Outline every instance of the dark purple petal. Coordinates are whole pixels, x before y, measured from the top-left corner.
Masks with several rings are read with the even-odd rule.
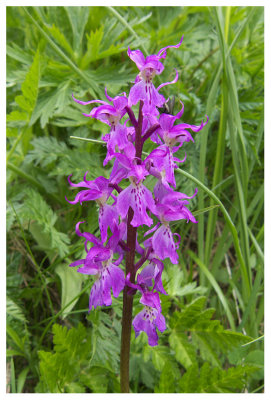
[[[100,280],[97,280],[92,287],[90,294],[89,301],[89,311],[91,311],[92,307],[97,308],[95,307],[100,306],[104,305],[103,295],[102,290],[102,285]],[[112,303],[111,296],[110,295],[110,299]],[[110,304],[107,305],[110,305],[111,303]]]
[[[161,130],[166,132],[166,133],[170,131],[173,126],[174,123],[176,118],[175,117],[175,116],[168,114],[161,114],[160,119],[159,117],[159,121],[161,128]],[[163,131],[163,136],[161,137],[164,137],[164,133]]]
[[[71,183],[70,176],[71,178],[72,174],[69,175],[67,179],[68,179],[69,184],[74,187],[89,187],[89,185],[87,181],[85,181],[86,176],[88,172],[87,170],[84,176],[84,181],[80,182],[76,184],[72,182]]]

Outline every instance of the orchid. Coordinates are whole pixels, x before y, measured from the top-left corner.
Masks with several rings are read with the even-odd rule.
[[[67,200],[72,204],[94,201],[99,205],[99,220],[100,238],[88,232],[81,232],[79,228],[80,222],[76,225],[76,234],[85,239],[86,258],[72,262],[69,266],[78,267],[78,273],[97,276],[92,287],[89,300],[89,309],[112,305],[112,295],[117,298],[123,290],[123,310],[121,368],[128,368],[127,359],[127,347],[130,342],[130,330],[132,318],[132,297],[137,293],[141,293],[140,302],[144,308],[134,318],[132,323],[136,338],[142,331],[147,334],[149,346],[158,345],[158,331],[163,332],[166,328],[166,321],[161,310],[160,294],[166,295],[162,279],[164,267],[163,261],[168,257],[173,264],[178,264],[178,251],[181,238],[180,233],[172,231],[171,222],[184,219],[188,222],[197,223],[196,219],[188,208],[189,200],[196,196],[197,190],[191,197],[175,190],[176,184],[174,173],[179,163],[185,163],[186,155],[180,160],[176,155],[185,142],[195,141],[190,131],[199,133],[209,120],[198,125],[175,122],[183,117],[184,105],[176,115],[161,113],[157,110],[166,104],[165,98],[159,92],[164,86],[175,83],[178,78],[177,69],[175,79],[155,87],[154,78],[165,70],[162,60],[166,58],[168,49],[178,49],[181,45],[183,37],[178,44],[164,47],[158,53],[145,57],[141,51],[128,49],[128,55],[140,70],[128,96],[124,93],[111,98],[105,89],[106,101],[100,100],[81,101],[73,97],[74,101],[84,106],[96,103],[100,104],[84,116],[95,118],[108,125],[111,130],[102,138],[107,144],[107,154],[104,161],[105,166],[110,160],[113,165],[109,178],[99,177],[92,181],[87,181],[85,174],[82,182],[75,184],[68,178],[70,185],[82,189],[73,200]],[[143,159],[143,145],[149,139],[158,146]],[[137,230],[146,226],[150,228],[144,234],[145,239],[139,244]],[[156,181],[152,192],[148,187],[148,180],[151,175]],[[136,118],[132,107],[139,103],[138,119]],[[126,263],[124,272],[122,265],[124,258]]]
[[[124,273],[118,266],[122,259],[122,252],[118,246],[118,242],[122,238],[123,232],[123,227],[114,226],[114,232],[109,240],[107,245],[103,246],[102,242],[98,240],[89,233],[81,233],[79,230],[79,225],[84,222],[79,222],[76,227],[76,232],[78,235],[86,238],[86,243],[90,242],[95,244],[88,250],[86,258],[78,260],[70,264],[71,267],[82,265],[77,271],[83,274],[92,275],[97,275],[97,279],[91,290],[89,301],[89,309],[95,308],[103,305],[108,306],[112,304],[110,289],[112,288],[114,297],[118,297],[120,292],[123,290],[125,280]],[[113,260],[114,253],[117,251],[121,253],[117,260]]]

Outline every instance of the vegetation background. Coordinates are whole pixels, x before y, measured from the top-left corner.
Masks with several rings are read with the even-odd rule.
[[[74,230],[77,221],[86,219],[89,231],[95,233],[98,229],[96,205],[92,203],[72,206],[65,201],[65,195],[71,200],[75,194],[68,185],[67,176],[72,173],[74,182],[81,181],[86,169],[90,180],[100,175],[108,176],[110,166],[102,168],[105,147],[95,142],[72,139],[71,136],[99,140],[108,129],[102,123],[82,116],[86,109],[72,101],[72,92],[80,99],[104,98],[104,85],[112,97],[129,89],[137,73],[136,67],[127,56],[127,48],[140,49],[146,54],[153,54],[166,45],[178,43],[184,33],[184,40],[180,49],[169,49],[162,76],[156,78],[156,83],[173,79],[176,67],[181,77],[177,83],[164,89],[164,95],[176,97],[174,113],[180,109],[178,99],[183,100],[185,107],[183,122],[199,123],[206,114],[210,117],[207,127],[195,137],[195,144],[186,144],[187,160],[177,174],[177,189],[191,195],[197,185],[199,192],[191,203],[199,224],[193,226],[182,221],[175,224],[174,230],[181,233],[180,264],[175,266],[165,261],[164,284],[169,296],[162,296],[162,306],[168,328],[160,337],[158,347],[150,348],[144,333],[136,340],[132,332],[131,363],[131,391],[137,393],[160,392],[263,392],[263,321],[264,309],[263,286],[264,204],[263,161],[264,28],[262,7],[7,7],[7,314],[7,392],[119,392],[119,358],[122,298],[114,299],[112,307],[98,309],[88,314],[88,297],[93,278],[81,276],[67,265],[83,255],[82,240],[76,237]],[[135,314],[140,308],[136,295]]]

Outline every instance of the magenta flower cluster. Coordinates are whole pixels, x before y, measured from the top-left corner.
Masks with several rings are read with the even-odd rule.
[[[105,95],[108,101],[94,100],[83,102],[73,97],[74,101],[82,105],[97,104],[86,116],[97,119],[108,125],[108,133],[102,138],[108,147],[104,165],[113,160],[113,166],[109,179],[101,176],[91,181],[87,181],[87,171],[82,182],[75,184],[68,178],[71,186],[83,188],[75,197],[71,204],[87,201],[96,201],[99,207],[99,217],[100,239],[87,232],[82,232],[82,221],[76,224],[76,233],[85,239],[86,258],[73,262],[70,266],[80,266],[78,272],[90,275],[96,275],[96,280],[91,290],[88,308],[112,305],[111,288],[114,297],[118,297],[126,285],[131,296],[138,290],[141,296],[140,302],[144,307],[134,318],[132,323],[137,337],[144,330],[148,336],[148,342],[151,347],[158,344],[157,329],[162,332],[166,329],[165,319],[162,314],[159,293],[167,294],[162,283],[163,261],[168,257],[173,264],[179,263],[177,250],[181,239],[179,234],[171,231],[170,222],[184,219],[193,223],[197,222],[187,207],[189,200],[195,196],[197,191],[191,196],[175,191],[176,185],[174,171],[183,160],[178,159],[175,154],[185,142],[194,141],[190,131],[199,132],[209,120],[202,122],[199,126],[177,122],[183,115],[184,107],[175,115],[159,112],[158,108],[162,108],[168,102],[160,92],[164,86],[175,83],[178,79],[178,71],[173,81],[164,83],[156,88],[153,83],[154,76],[161,74],[164,68],[161,60],[166,58],[168,48],[179,48],[183,38],[177,45],[164,47],[156,54],[145,57],[140,50],[128,50],[128,55],[140,70],[128,96],[123,93],[111,99],[105,88]],[[135,251],[137,262],[125,274],[120,265],[126,253],[132,251],[128,246],[129,230],[144,226],[152,227],[144,233],[144,237],[149,236],[140,244],[135,236]],[[148,138],[158,146],[143,160],[142,153],[143,145]],[[151,175],[157,180],[152,193],[145,184],[145,180]],[[139,103],[138,119],[131,108]],[[129,185],[123,188],[121,182],[129,180]]]

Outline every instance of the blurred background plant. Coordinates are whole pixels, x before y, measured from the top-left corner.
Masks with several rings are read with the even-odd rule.
[[[75,136],[99,140],[106,129],[102,123],[82,116],[82,107],[72,101],[72,92],[80,99],[104,98],[104,85],[112,96],[129,89],[137,72],[126,53],[128,46],[151,55],[164,46],[178,43],[183,33],[185,39],[180,49],[171,51],[164,64],[163,81],[173,80],[176,66],[181,77],[178,82],[163,89],[165,96],[176,95],[174,113],[180,109],[179,99],[185,103],[184,122],[199,123],[206,113],[210,120],[203,133],[195,135],[196,146],[186,146],[188,160],[182,168],[190,175],[177,174],[177,190],[190,194],[198,187],[198,196],[191,202],[199,222],[196,227],[179,221],[175,231],[181,232],[180,263],[177,267],[166,262],[164,284],[169,296],[163,296],[162,305],[168,328],[160,338],[158,347],[150,348],[143,333],[136,341],[132,333],[131,364],[131,392],[263,392],[263,325],[264,303],[263,293],[264,197],[263,169],[264,19],[262,7],[7,7],[7,312],[7,366],[8,392],[119,392],[119,358],[122,298],[114,299],[112,307],[95,310],[88,314],[88,298],[91,282],[68,267],[70,262],[82,256],[82,240],[77,238],[74,231],[76,220],[87,220],[89,232],[97,233],[98,228],[96,207],[93,203],[71,206],[65,200],[65,195],[71,200],[74,196],[67,182],[67,176],[72,173],[74,182],[81,180],[87,169],[89,179],[108,174],[109,168],[101,167],[105,152],[104,145],[69,138]],[[216,195],[226,208],[219,207]],[[136,295],[135,309],[139,300]]]

